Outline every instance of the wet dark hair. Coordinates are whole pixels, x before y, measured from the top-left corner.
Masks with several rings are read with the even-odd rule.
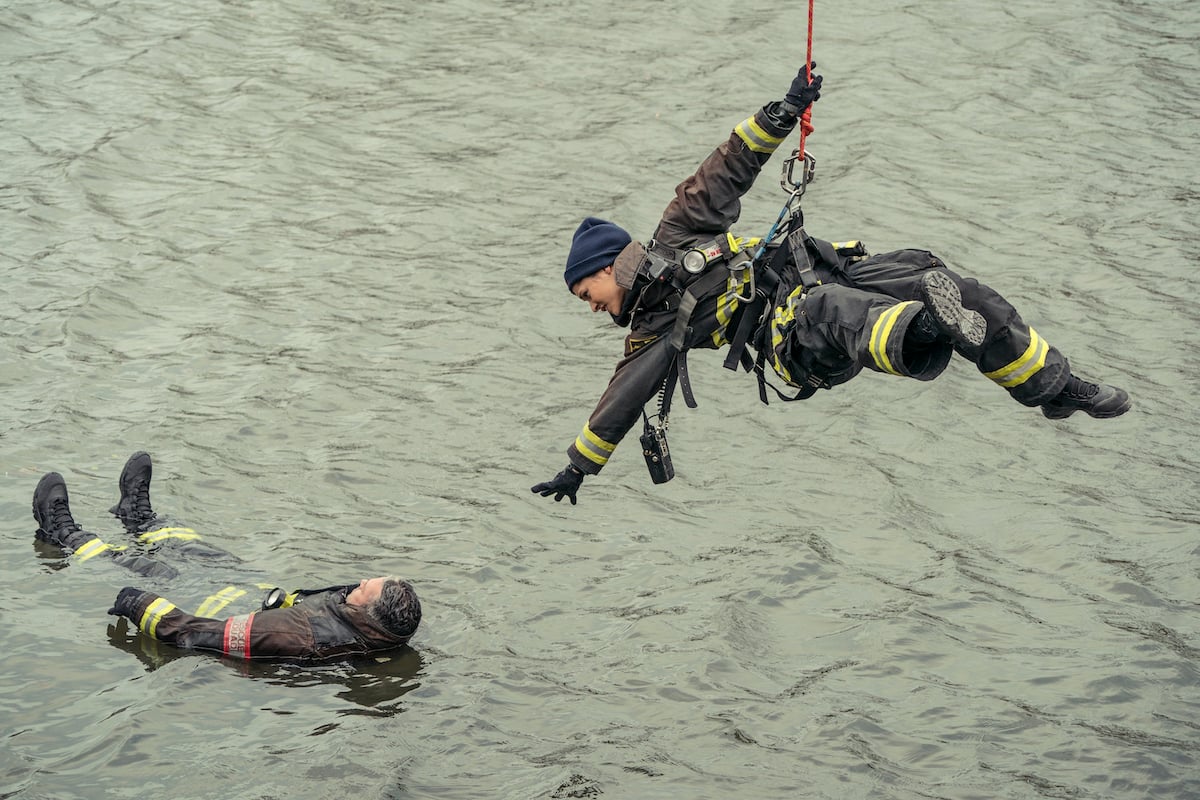
[[[421,605],[411,584],[406,581],[394,578],[388,578],[383,585],[378,599],[366,609],[387,631],[400,638],[410,638],[415,632],[421,619]]]

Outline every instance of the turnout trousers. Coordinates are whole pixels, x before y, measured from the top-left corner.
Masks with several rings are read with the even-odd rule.
[[[880,358],[880,349],[872,350],[881,318],[888,308],[921,300],[921,277],[927,270],[940,270],[952,279],[961,293],[963,306],[982,315],[987,324],[983,344],[973,348],[955,343],[954,352],[971,361],[984,376],[1006,390],[1015,401],[1032,408],[1049,401],[1063,389],[1071,373],[1067,358],[1024,322],[1013,305],[991,287],[949,269],[941,259],[926,250],[905,249],[872,256],[832,271],[817,267],[822,284],[808,291],[794,312],[799,323],[789,327],[788,336],[793,339],[793,361],[799,367],[806,356],[809,370],[828,373],[831,386],[845,381],[864,368],[928,380],[937,376],[946,364],[940,357],[924,365],[911,359],[909,367],[900,369]],[[895,311],[905,328],[911,317],[907,309]]]

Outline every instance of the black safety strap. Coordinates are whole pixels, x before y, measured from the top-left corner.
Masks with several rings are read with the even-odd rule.
[[[806,244],[809,238],[802,225],[798,225],[790,231],[787,237],[788,249],[799,272],[800,283],[806,290],[821,284],[809,255]]]
[[[679,305],[676,310],[676,319],[668,342],[669,346],[677,352],[676,365],[678,380],[685,402],[690,409],[697,406],[691,387],[688,373],[686,353],[686,341],[698,332],[705,333],[708,326],[703,329],[695,329],[691,324],[691,318],[699,299],[708,293],[727,283],[729,270],[714,268],[706,272],[683,291]],[[716,323],[715,317],[712,324],[714,331]]]
[[[683,351],[686,342],[695,332],[691,324],[691,317],[700,298],[720,287],[727,284],[729,271],[725,269],[712,269],[702,275],[683,291],[679,305],[676,311],[676,320],[669,341],[670,346],[677,351]],[[714,317],[713,326],[714,331],[716,323]]]
[[[766,307],[766,296],[759,293],[752,302],[743,306],[741,317],[733,338],[730,341],[730,348],[723,364],[724,368],[736,371],[740,364],[748,373],[753,367],[753,360],[748,352],[747,347],[758,328],[764,311]]]
[[[688,372],[686,350],[681,350],[676,357],[675,363],[669,376],[672,381],[670,385],[666,387],[669,391],[664,397],[664,408],[669,408],[670,400],[674,387],[673,379],[677,378],[686,405],[690,408],[696,408],[697,404],[692,391]]]
[[[658,414],[660,422],[668,416],[670,409],[676,382],[680,374],[680,359],[677,358],[670,368],[664,380],[660,396],[660,402]],[[684,391],[685,403],[690,395],[690,391]],[[696,407],[689,404],[689,407]],[[686,371],[686,366],[682,369]]]

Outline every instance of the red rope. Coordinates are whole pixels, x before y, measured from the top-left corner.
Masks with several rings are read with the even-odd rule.
[[[814,0],[809,0],[808,9],[808,22],[807,49],[805,69],[807,81],[811,84],[812,80],[811,67],[813,51],[813,32]],[[813,132],[814,128],[811,122],[812,103],[803,112],[800,119],[801,135],[798,150],[799,156],[803,158],[805,151],[805,142],[808,135]]]

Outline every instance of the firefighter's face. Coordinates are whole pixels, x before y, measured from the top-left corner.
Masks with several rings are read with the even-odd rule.
[[[589,304],[593,312],[604,311],[612,315],[619,314],[627,290],[617,285],[611,264],[587,277],[579,280],[571,288],[572,293],[585,302]]]
[[[388,580],[387,576],[361,580],[359,585],[347,594],[345,602],[351,605],[367,606],[376,601],[380,596],[384,583]]]

